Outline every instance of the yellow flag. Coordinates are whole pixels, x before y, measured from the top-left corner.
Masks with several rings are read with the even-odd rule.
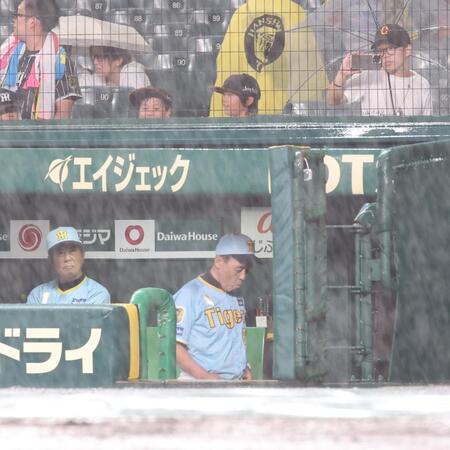
[[[323,91],[328,83],[322,58],[316,48],[314,33],[306,26],[306,13],[298,4],[290,0],[249,0],[246,4],[242,5],[233,15],[217,58],[217,77],[215,86],[222,86],[224,81],[232,74],[246,73],[252,76],[258,81],[261,91],[261,98],[259,102],[259,114],[280,114],[288,101],[298,102],[319,101],[323,99]],[[214,93],[211,99],[210,110],[210,117],[222,117],[222,95]]]

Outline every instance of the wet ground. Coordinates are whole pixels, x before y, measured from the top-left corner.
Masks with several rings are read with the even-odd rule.
[[[85,389],[61,390],[16,388],[0,390],[0,443],[2,450],[17,449],[56,449],[60,450],[85,449],[105,450],[126,449],[194,449],[198,450],[223,449],[374,449],[378,450],[397,449],[450,450],[450,386],[427,386],[363,388],[223,387],[173,387],[157,388],[144,385],[136,388],[126,387],[119,389]]]

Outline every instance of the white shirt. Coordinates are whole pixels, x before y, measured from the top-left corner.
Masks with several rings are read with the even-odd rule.
[[[431,91],[429,83],[427,80],[415,72],[411,71],[412,75],[408,77],[390,76],[392,91],[392,101],[391,98],[387,72],[384,70],[376,71],[364,71],[351,77],[345,84],[344,94],[348,103],[361,102],[361,109],[362,115],[369,116],[402,115],[408,116],[417,115],[432,115]]]
[[[145,72],[145,67],[141,64],[133,61],[123,67],[120,73],[119,87],[134,89],[151,86],[150,80]],[[108,86],[101,77],[96,74],[92,74],[86,71],[78,74],[79,83],[81,87],[92,86],[96,86],[103,87]]]
[[[128,88],[137,89],[150,86],[150,81],[146,73],[143,65],[134,61],[133,61],[123,67],[120,74],[120,87],[124,87]]]

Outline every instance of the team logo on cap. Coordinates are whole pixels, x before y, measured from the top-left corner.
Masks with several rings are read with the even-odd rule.
[[[66,240],[68,237],[68,232],[65,230],[60,230],[56,232],[56,237],[58,241]]]
[[[19,230],[18,237],[18,241],[20,246],[23,250],[31,252],[36,250],[40,246],[42,239],[42,233],[40,229],[34,225],[30,224],[26,224]]]
[[[389,34],[390,30],[389,26],[385,25],[380,29],[380,35],[385,36],[387,36]]]
[[[2,93],[0,93],[0,102],[2,103],[6,103],[11,102],[11,98],[10,93],[6,92]]]
[[[262,71],[264,67],[276,61],[281,55],[284,49],[285,43],[285,32],[283,23],[280,17],[273,15],[263,15],[254,19],[245,32],[244,42],[247,61],[252,68],[258,72]]]

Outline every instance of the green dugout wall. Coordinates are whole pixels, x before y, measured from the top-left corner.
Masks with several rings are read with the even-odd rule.
[[[42,221],[43,228],[70,223],[86,232],[86,240],[97,240],[88,245],[87,273],[110,288],[115,301],[127,301],[135,289],[142,286],[158,286],[173,292],[182,284],[207,268],[215,243],[214,238],[187,246],[167,240],[149,242],[147,254],[121,252],[116,237],[127,229],[117,222],[153,221],[151,232],[158,237],[158,232],[171,236],[189,231],[212,236],[242,229],[243,208],[270,208],[269,147],[289,144],[310,146],[312,151],[325,155],[326,224],[350,223],[363,203],[374,200],[377,186],[376,160],[380,152],[395,145],[421,143],[450,136],[450,122],[446,120],[395,118],[395,122],[358,119],[358,124],[340,120],[257,117],[236,123],[230,120],[173,119],[163,122],[124,121],[117,123],[110,121],[0,124],[0,157],[2,172],[0,179],[0,249],[2,289],[0,295],[2,302],[23,302],[31,287],[51,277],[44,255],[31,258],[29,252],[12,245],[12,236],[30,221]],[[348,284],[350,261],[353,257],[352,240],[337,230],[328,232],[328,279],[336,283]],[[334,318],[331,335],[338,345],[350,343],[353,324],[347,293],[329,293],[330,316]],[[249,302],[250,322],[256,297],[272,295],[272,260],[268,256],[251,274],[244,292]],[[333,370],[341,380],[346,380],[352,375],[348,357],[335,353]]]
[[[379,190],[376,231],[386,250],[382,263],[382,283],[396,292],[396,310],[390,371],[390,380],[398,382],[441,382],[450,380],[450,278],[449,259],[450,237],[450,186],[448,179],[450,168],[450,141],[444,141],[391,149],[380,157]]]

